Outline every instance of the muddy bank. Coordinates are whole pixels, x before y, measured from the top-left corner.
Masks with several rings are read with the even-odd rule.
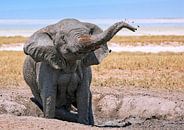
[[[117,89],[105,88],[101,88],[101,93],[100,93],[94,89],[93,91],[94,95],[94,107],[97,124],[104,125],[114,126],[115,125],[121,126],[126,125],[126,123],[133,125],[140,124],[144,124],[145,121],[149,120],[156,119],[162,122],[163,121],[183,121],[184,117],[184,92],[156,91],[144,89],[128,88]]]
[[[0,129],[7,130],[7,129],[10,130],[61,130],[61,129],[65,130],[69,130],[80,129],[85,130],[89,128],[89,126],[87,126],[79,124],[74,123],[70,123],[63,121],[56,120],[54,119],[47,119],[35,117],[29,116],[31,117],[25,116],[21,116],[17,117],[12,115],[0,115]],[[93,129],[97,129],[99,128],[95,128]]]
[[[138,128],[136,127],[145,128],[150,127],[173,128],[173,127],[180,128],[184,128],[184,93],[181,92],[157,91],[143,89],[129,88],[116,89],[108,88],[98,88],[98,89],[94,87],[92,91],[93,91],[93,106],[95,121],[96,128],[103,127],[111,127]],[[64,124],[68,125],[72,129],[69,125],[73,124],[78,126],[83,129],[83,125],[72,123],[67,123],[62,121],[54,120],[51,121],[43,118],[43,114],[35,104],[30,101],[30,97],[32,97],[30,90],[26,88],[23,89],[11,90],[4,89],[4,90],[0,89],[0,115],[0,128],[6,128],[8,123],[8,128],[16,128],[13,124],[13,120],[16,120],[18,122],[24,121],[31,122],[35,128],[42,129],[38,122],[38,120],[42,122],[47,122],[49,126],[52,125],[57,124],[57,122],[62,122],[56,125],[59,129]],[[21,127],[17,125],[17,129],[22,127],[26,128],[31,125],[23,125],[22,123]],[[43,129],[47,129],[51,127],[45,128]],[[6,125],[4,124],[6,121]],[[88,128],[92,127],[87,127]]]

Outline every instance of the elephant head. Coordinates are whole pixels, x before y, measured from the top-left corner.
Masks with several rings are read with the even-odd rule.
[[[126,28],[132,31],[134,31],[137,29],[124,22],[120,22],[116,23],[108,28],[107,30],[103,31],[97,26],[93,24],[89,23],[81,22],[75,19],[64,19],[57,23],[46,27],[35,32],[29,39],[24,46],[24,50],[25,54],[29,55],[37,62],[45,62],[51,65],[53,68],[58,69],[65,69],[67,65],[70,61],[73,62],[84,59],[86,66],[97,64],[99,64],[106,55],[107,55],[108,51],[107,43],[117,32],[123,28]]]
[[[137,29],[124,22],[120,22],[116,23],[107,29],[108,30],[102,31],[100,28],[93,24],[80,22],[80,21],[72,19],[62,20],[63,25],[60,31],[56,34],[55,43],[57,49],[64,58],[68,60],[78,60],[80,59],[89,53],[96,50],[96,49],[100,48],[100,46],[107,43],[117,32],[123,28],[126,28],[132,31],[134,31]]]

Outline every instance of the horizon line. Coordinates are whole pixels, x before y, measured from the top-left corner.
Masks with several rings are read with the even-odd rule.
[[[131,18],[125,19],[127,18],[122,19],[118,18],[105,18],[107,19],[101,18],[103,19],[99,18],[79,18],[78,20],[86,22],[92,22],[100,24],[108,24],[113,23],[119,21],[124,21],[130,23],[152,23],[150,24],[159,23],[184,23],[184,18]],[[32,24],[30,25],[37,24],[47,24],[59,22],[59,21],[63,19],[0,19],[0,24],[8,25],[11,24]],[[65,17],[64,19],[66,19]]]

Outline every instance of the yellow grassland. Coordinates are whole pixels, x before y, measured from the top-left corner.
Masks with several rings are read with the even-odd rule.
[[[144,45],[153,44],[157,45],[164,44],[169,44],[184,45],[184,36],[177,36],[173,35],[163,36],[157,35],[159,36],[155,35],[152,35],[148,36],[116,36],[109,42],[113,42],[123,45]],[[12,36],[8,37],[4,36],[0,36],[0,44],[4,44],[21,43],[25,43],[25,42],[27,39],[27,37],[19,36]]]
[[[19,36],[8,36],[10,37],[4,36],[0,36],[0,44],[8,44],[21,43],[25,43],[25,42],[27,39],[27,37]]]
[[[163,53],[155,54],[133,53],[111,53],[101,64],[97,66],[93,66],[93,80],[92,85],[95,87],[99,87],[103,86],[110,87],[128,87],[130,86],[147,88],[152,89],[165,89],[174,90],[172,89],[184,90],[184,53]],[[22,67],[25,56],[22,52],[12,52],[0,51],[0,86],[6,88],[11,87],[20,88],[24,83],[22,76]]]
[[[106,58],[101,65],[93,67],[94,78],[93,82],[94,86],[105,86],[114,87],[112,86],[120,87],[124,87],[131,86],[148,88],[169,89],[184,89],[184,53],[161,53],[157,54],[131,53],[113,53]]]
[[[165,44],[165,45],[169,44],[180,45],[184,45],[184,36],[177,36],[173,35],[165,36],[157,35],[159,36],[155,35],[156,36],[149,35],[151,36],[116,36],[110,41],[113,42],[123,45],[134,45],[132,46],[141,45],[151,45],[149,44],[156,45]]]

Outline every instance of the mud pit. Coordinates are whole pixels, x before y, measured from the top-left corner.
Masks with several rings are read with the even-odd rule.
[[[79,124],[56,120],[57,119],[44,119],[42,113],[36,105],[30,101],[30,97],[32,97],[30,90],[26,87],[24,88],[15,90],[13,89],[0,89],[0,129],[63,129],[61,128],[70,129],[97,129],[102,128],[113,128],[111,127],[119,128],[123,127],[123,129],[136,128],[159,128],[184,129],[184,93],[180,92],[158,91],[149,90],[137,88],[120,88],[122,89],[114,88],[92,88],[93,96],[93,107],[95,119],[95,127],[87,126]]]

